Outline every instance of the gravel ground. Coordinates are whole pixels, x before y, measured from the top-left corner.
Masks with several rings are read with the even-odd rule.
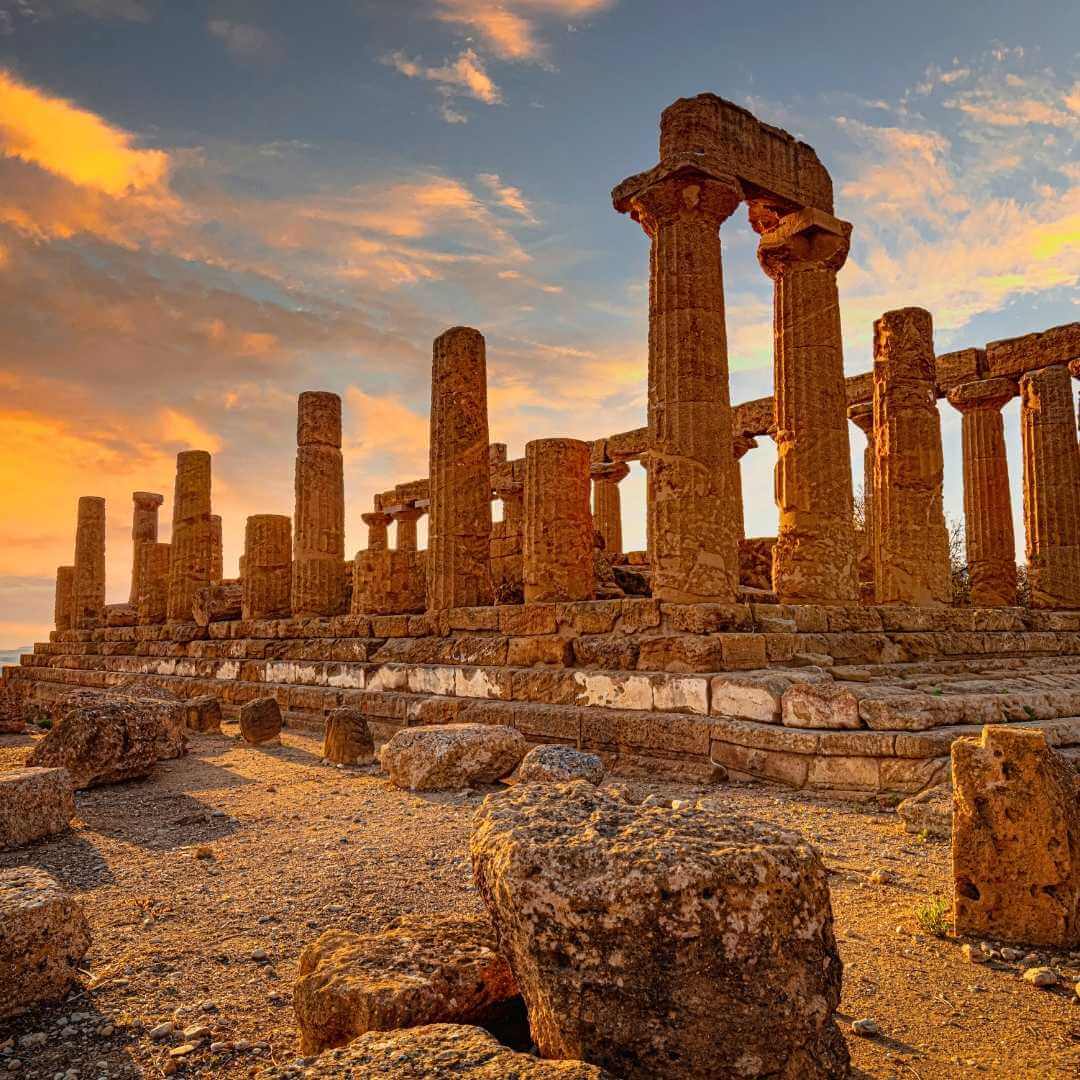
[[[290,1062],[298,1052],[290,995],[299,954],[305,944],[329,927],[376,930],[401,913],[479,910],[466,854],[470,818],[483,793],[414,796],[392,788],[374,767],[343,770],[320,764],[318,740],[289,731],[281,748],[253,748],[236,740],[229,725],[225,737],[194,735],[187,758],[161,764],[153,780],[98,789],[77,796],[77,818],[69,834],[0,856],[0,867],[29,864],[49,870],[82,899],[94,934],[83,985],[64,1004],[0,1023],[0,1077],[88,1079],[182,1074],[228,1078],[255,1075],[265,1064]],[[1041,954],[1069,983],[1043,990],[1021,980],[1022,970],[1037,961],[970,963],[957,940],[927,935],[916,917],[917,907],[948,892],[948,844],[910,836],[888,808],[804,798],[759,786],[633,785],[666,797],[697,798],[803,832],[819,846],[830,869],[837,934],[846,968],[841,1012],[858,1078],[942,1078],[1000,1076],[1040,1078],[1080,1076],[1080,1002],[1071,989],[1080,976],[1080,954]],[[19,766],[32,743],[30,737],[0,737],[0,769]],[[881,1034],[866,1039],[849,1033],[852,1020],[874,1019]],[[186,1040],[182,1032],[191,1027],[210,1029]]]

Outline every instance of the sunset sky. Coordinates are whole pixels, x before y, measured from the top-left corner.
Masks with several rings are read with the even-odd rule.
[[[431,339],[451,324],[473,324],[487,335],[491,435],[518,456],[526,440],[544,435],[598,436],[644,424],[648,245],[638,226],[611,210],[610,187],[655,162],[658,113],[676,97],[714,90],[811,143],[834,177],[838,215],[855,223],[851,255],[840,279],[848,373],[870,367],[872,320],[884,310],[915,303],[933,312],[938,352],[1080,319],[1080,6],[1076,0],[734,3],[627,0],[0,0],[0,650],[44,639],[51,623],[55,566],[71,561],[77,496],[108,498],[108,601],[128,597],[132,489],[164,492],[163,539],[167,539],[176,451],[191,447],[214,451],[215,510],[224,516],[226,574],[235,574],[247,514],[291,513],[296,393],[327,388],[344,396],[348,553],[361,545],[372,492],[426,474]],[[771,393],[771,285],[755,261],[755,239],[741,210],[722,229],[733,401]],[[749,535],[774,534],[771,442],[743,459]],[[959,416],[943,404],[948,510],[960,514]],[[644,480],[638,468],[624,484],[626,546],[643,547]],[[1006,410],[1014,491],[1019,478],[1016,402]],[[857,483],[861,483],[862,436],[852,428]]]

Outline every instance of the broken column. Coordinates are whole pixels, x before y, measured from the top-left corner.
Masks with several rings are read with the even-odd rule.
[[[140,591],[137,603],[137,617],[139,625],[157,625],[165,622],[167,618],[170,575],[171,545],[167,543],[153,542],[141,546],[139,573]]]
[[[1015,604],[1017,583],[1014,536],[1002,407],[1016,395],[1016,384],[1008,378],[991,378],[961,384],[948,391],[948,401],[962,413],[962,441],[966,553],[972,604],[979,607],[1008,606]]]
[[[380,550],[386,550],[388,546],[388,527],[392,520],[392,516],[379,510],[361,514],[362,520],[368,528],[368,537],[367,550],[371,551]]]
[[[733,176],[710,168],[707,156],[696,152],[695,135],[709,124],[706,99],[677,102],[661,117],[661,161],[654,169],[623,181],[612,193],[615,210],[630,213],[650,238],[648,510],[653,596],[669,602],[733,602],[739,583],[732,428],[719,228],[741,202],[742,191]],[[694,123],[693,111],[702,111],[701,124]]]
[[[133,563],[129,603],[137,604],[140,590],[139,579],[140,549],[143,544],[158,542],[158,511],[163,502],[163,495],[155,493],[138,491],[133,493],[133,521],[132,525]]]
[[[621,554],[623,550],[621,520],[621,502],[619,485],[629,474],[629,465],[624,462],[602,462],[591,465],[591,475],[593,483],[593,515],[595,528],[604,540],[604,551],[608,554]]]
[[[525,456],[524,496],[525,510],[523,567],[525,603],[586,600],[592,599],[595,591],[595,570],[593,560],[593,522],[590,507],[590,448],[588,443],[573,439],[542,439],[527,442]]]
[[[72,630],[72,622],[74,575],[75,570],[74,566],[62,566],[57,568],[55,597],[54,598],[54,614],[55,630],[60,631]]]
[[[1066,366],[1051,366],[1024,373],[1020,379],[1024,490],[1023,496],[1028,574],[1033,608],[1080,608],[1080,461],[1070,373]]]
[[[245,529],[244,572],[242,579],[242,618],[246,620],[280,618],[289,616],[291,609],[292,572],[292,520],[286,515],[263,514],[247,517]]]
[[[978,738],[960,738],[952,743],[953,804],[952,852],[955,932],[1031,946],[1074,948],[1080,944],[1080,774],[1072,763],[1049,746],[1042,730],[1016,730],[1010,725],[986,725]]]
[[[523,599],[524,492],[524,461],[519,459],[509,465],[504,475],[496,476],[493,482],[494,493],[502,504],[502,520],[493,523],[491,538],[491,571],[495,603],[521,603]]]
[[[402,552],[416,552],[418,548],[417,529],[418,520],[425,514],[425,509],[414,506],[395,507],[389,514],[396,525],[395,549]]]
[[[292,569],[292,611],[297,617],[341,614],[345,601],[344,516],[344,481],[341,448],[341,401],[339,396],[330,392],[307,391],[299,395],[295,476],[294,547]]]
[[[943,459],[940,421],[936,401],[932,318],[927,311],[914,307],[887,312],[874,325],[874,388],[873,399],[875,440],[874,501],[875,537],[874,546],[876,599],[878,603],[929,606],[951,603],[949,546],[942,501]]]
[[[476,329],[456,326],[435,339],[433,346],[432,389],[430,424],[430,513],[428,531],[427,580],[427,607],[432,610],[483,605],[493,602],[489,563],[491,527],[491,487],[489,462],[485,340]]]
[[[206,450],[181,451],[177,456],[177,471],[174,497],[167,612],[168,620],[190,621],[192,617],[192,604],[196,591],[210,583],[212,556],[211,489],[211,456]]]
[[[87,629],[97,627],[103,618],[105,602],[105,548],[106,518],[104,497],[84,496],[79,499],[75,546],[72,598],[72,628]]]
[[[775,496],[779,514],[777,542],[773,550],[773,587],[781,603],[853,603],[858,597],[857,562],[853,520],[853,502],[839,303],[836,276],[847,257],[852,226],[817,209],[803,209],[781,216],[759,204],[751,204],[751,222],[761,234],[758,251],[759,263],[774,282],[774,406],[778,457],[775,475]]]
[[[223,577],[223,549],[222,518],[218,515],[211,515],[211,582],[221,581]]]

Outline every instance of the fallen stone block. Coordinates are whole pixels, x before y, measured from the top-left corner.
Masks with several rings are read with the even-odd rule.
[[[507,962],[498,953],[494,933],[487,917],[474,915],[424,916],[401,916],[381,933],[360,934],[338,928],[324,933],[301,954],[293,1001],[304,1055],[343,1045],[370,1031],[387,1031],[436,1023],[482,1024],[496,1017],[518,993]]]
[[[441,1080],[460,1077],[469,1080],[617,1080],[612,1075],[593,1065],[578,1061],[544,1060],[508,1049],[480,1027],[440,1023],[394,1031],[373,1031],[361,1036],[345,1047],[327,1051],[299,1071],[293,1066],[272,1067],[259,1074],[269,1080],[282,1080],[286,1077],[331,1078],[352,1077],[365,1080]]]
[[[226,580],[201,587],[195,591],[192,603],[192,617],[197,626],[207,626],[213,622],[236,620],[242,618],[242,586],[240,580]]]
[[[204,733],[215,733],[220,734],[222,721],[221,705],[219,699],[211,695],[206,695],[188,699],[183,703],[185,718],[185,724],[188,730]]]
[[[925,833],[930,836],[947,839],[952,835],[952,814],[953,796],[951,783],[944,783],[926,789],[900,802],[897,808],[898,815],[902,820],[907,832],[917,834]]]
[[[520,784],[486,799],[476,814],[470,848],[476,881],[529,1012],[531,1031],[542,1056],[587,1059],[628,1080],[728,1080],[736,1076],[773,1076],[814,1080],[847,1076],[849,1054],[833,1016],[840,1000],[841,966],[834,937],[826,870],[814,848],[796,834],[732,821],[729,815],[687,805],[634,805],[579,781],[561,785]]]
[[[276,700],[270,696],[246,702],[239,710],[239,720],[241,736],[246,742],[256,745],[280,743],[280,734],[282,727],[282,718],[280,708]]]
[[[61,1000],[77,978],[78,966],[91,944],[89,927],[81,906],[47,872],[26,866],[0,870],[0,1018],[12,1017],[33,1005]]]
[[[518,782],[557,783],[580,779],[595,785],[602,783],[605,771],[602,760],[596,755],[558,744],[550,744],[535,747],[527,753],[521,762],[517,775]]]
[[[0,773],[0,850],[20,846],[67,829],[75,811],[72,778],[63,768],[23,768]]]
[[[1049,747],[1042,731],[989,724],[978,739],[959,739],[951,746],[954,790],[952,852],[954,887],[955,932],[1022,944],[1068,948],[1080,945],[1080,771],[1075,764]]]
[[[323,750],[323,758],[335,764],[354,765],[370,764],[375,761],[374,740],[364,713],[357,707],[345,706],[330,711],[326,721]]]
[[[380,756],[382,767],[396,786],[409,790],[457,790],[476,785],[493,783],[510,773],[521,761],[529,747],[524,736],[513,728],[496,725],[462,723],[401,729],[383,746]]]

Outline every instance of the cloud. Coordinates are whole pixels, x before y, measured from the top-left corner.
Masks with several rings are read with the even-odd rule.
[[[221,41],[229,52],[238,59],[246,61],[258,60],[269,62],[280,60],[284,52],[276,37],[268,31],[254,24],[221,19],[210,19],[206,25],[210,34]]]
[[[494,194],[499,205],[511,210],[520,216],[529,224],[539,224],[520,188],[503,183],[499,175],[492,173],[480,173],[477,178]]]
[[[503,101],[501,92],[487,72],[483,62],[472,48],[463,50],[453,62],[447,61],[440,67],[425,66],[420,59],[413,60],[399,50],[390,54],[382,60],[407,77],[424,79],[435,83],[442,98],[441,114],[448,123],[466,123],[468,118],[452,106],[456,97],[465,96],[493,106]]]

